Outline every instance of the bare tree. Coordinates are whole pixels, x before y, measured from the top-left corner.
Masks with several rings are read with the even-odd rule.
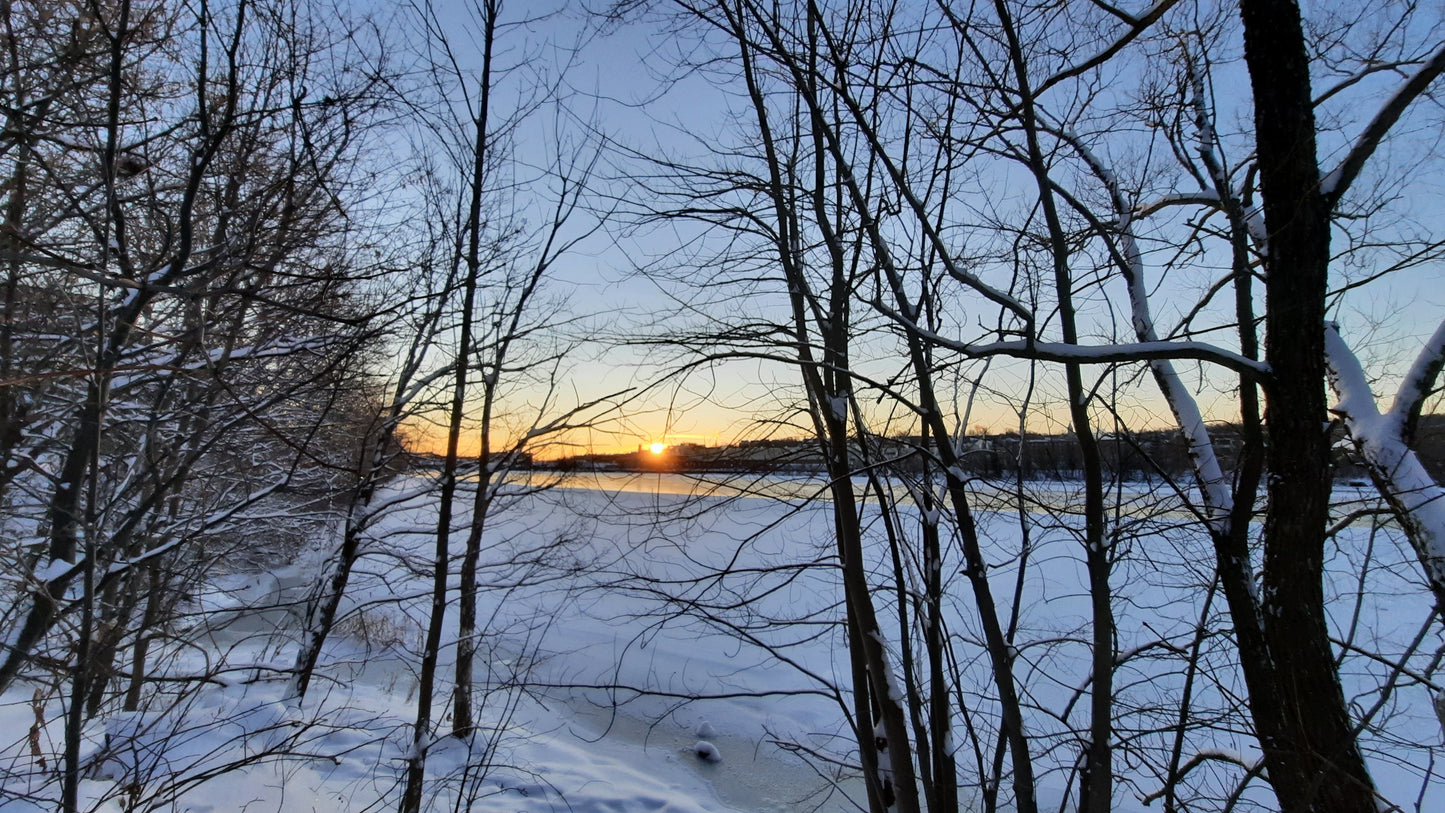
[[[82,722],[105,707],[117,678],[125,677],[124,704],[133,710],[143,703],[150,649],[180,595],[208,576],[239,520],[264,528],[258,507],[324,501],[338,483],[336,460],[322,444],[343,413],[345,374],[359,368],[370,343],[369,306],[358,285],[360,233],[345,223],[356,151],[371,114],[370,79],[319,72],[319,59],[349,46],[348,31],[328,40],[292,9],[244,3],[187,10],[156,3],[141,8],[123,1],[83,3],[69,18],[48,3],[22,10],[6,4],[6,44],[17,107],[7,200],[6,434],[10,479],[22,545],[7,554],[24,574],[6,600],[7,647],[0,668],[3,686],[59,668],[68,686],[63,808],[77,805]],[[327,90],[325,98],[308,98],[307,82]]]
[[[748,90],[753,154],[764,171],[738,169],[739,152],[726,152],[726,169],[670,163],[667,171],[693,174],[692,200],[673,214],[724,226],[740,259],[760,243],[787,281],[776,301],[791,301],[795,324],[729,323],[705,346],[715,354],[797,359],[820,377],[807,396],[823,410],[866,387],[909,407],[923,428],[920,442],[943,479],[982,619],[993,613],[985,560],[972,553],[967,471],[957,460],[963,432],[931,390],[941,368],[992,359],[1024,361],[1060,385],[1083,482],[1077,530],[1090,608],[1087,724],[1068,727],[1082,755],[1077,769],[1081,807],[1103,810],[1114,805],[1114,749],[1162,732],[1118,730],[1123,715],[1147,716],[1112,679],[1152,648],[1175,652],[1181,682],[1171,745],[1152,753],[1170,789],[1200,764],[1182,751],[1195,726],[1197,677],[1230,682],[1214,663],[1215,590],[1229,611],[1263,763],[1244,766],[1239,790],[1263,773],[1285,809],[1363,808],[1374,795],[1340,683],[1341,648],[1324,615],[1325,545],[1338,527],[1329,516],[1330,441],[1325,400],[1325,309],[1359,284],[1330,285],[1330,233],[1356,217],[1345,193],[1394,126],[1429,89],[1440,70],[1440,43],[1415,6],[1402,5],[1392,34],[1334,19],[1353,46],[1313,45],[1292,4],[1245,4],[1242,25],[1213,4],[1157,3],[1135,12],[1103,6],[1048,7],[1000,2],[988,9],[940,3],[915,15],[891,6],[677,4],[738,54],[709,52],[709,69],[726,62]],[[1115,448],[1132,435],[1116,387],[1145,370],[1153,375],[1192,460],[1193,484],[1174,484],[1212,550],[1217,578],[1190,576],[1178,595],[1198,610],[1189,632],[1122,649],[1115,568],[1129,563],[1134,520],[1105,498],[1106,459],[1095,428],[1111,422]],[[1415,548],[1431,590],[1438,590],[1433,484],[1408,454],[1407,429],[1439,371],[1438,340],[1431,340],[1409,373],[1395,408],[1381,417],[1343,341],[1329,345],[1342,415]],[[1319,169],[1313,111],[1386,70],[1402,75],[1356,137],[1346,133],[1337,169]],[[1209,366],[1203,381],[1233,380],[1237,444],[1222,445],[1180,369],[1197,361]],[[895,325],[910,375],[868,376],[858,348],[886,356],[864,332],[863,306]],[[1256,124],[1221,134],[1212,93],[1239,90],[1244,70],[1255,78]],[[1003,705],[1018,649],[1012,626],[994,623],[986,645]],[[815,245],[819,257],[852,257],[873,274],[812,283],[789,269],[807,268]],[[1018,804],[1033,794],[1024,727],[1005,724]],[[1400,243],[1395,270],[1439,253],[1437,239]],[[1174,280],[1200,266],[1221,269],[1192,302]],[[849,426],[816,434],[868,439],[872,413],[854,409]],[[828,214],[807,218],[810,189],[836,194]],[[1350,262],[1377,248],[1380,242],[1351,233]],[[1310,61],[1334,83],[1311,96]],[[1034,189],[1022,204],[1005,180],[1021,177]],[[1183,315],[1171,329],[1158,327],[1160,306]],[[1225,68],[1228,49],[1243,43],[1246,60]],[[847,308],[827,299],[839,286],[851,290]],[[1161,264],[1162,287],[1145,279],[1152,261]],[[1254,524],[1259,496],[1269,499],[1262,528]],[[828,166],[811,185],[799,167]],[[1067,47],[1054,47],[1064,30],[1080,32]],[[845,451],[839,470],[853,470],[859,459]],[[841,323],[850,326],[847,340],[828,340]],[[783,336],[788,354],[762,343]]]
[[[556,261],[599,229],[603,216],[583,209],[597,153],[556,133],[555,153],[543,161],[537,177],[518,177],[522,165],[513,152],[519,128],[541,129],[536,120],[549,109],[561,109],[559,83],[566,61],[548,67],[557,72],[520,76],[525,61],[499,65],[497,37],[536,20],[503,21],[503,3],[487,0],[474,6],[482,45],[479,64],[469,65],[436,7],[418,9],[433,103],[421,111],[424,140],[449,159],[454,179],[441,188],[455,190],[455,204],[444,208],[442,232],[450,240],[448,301],[443,310],[455,319],[455,346],[447,369],[446,440],[439,481],[437,521],[432,559],[432,591],[423,647],[414,738],[401,810],[419,810],[423,793],[426,749],[432,737],[432,708],[453,563],[454,514],[460,488],[473,489],[457,576],[457,627],[450,734],[469,743],[477,729],[475,661],[484,630],[477,617],[480,570],[488,543],[488,522],[510,502],[550,486],[552,481],[520,474],[549,442],[596,422],[617,394],[571,399],[559,389],[562,374],[579,344],[565,334],[572,318],[549,295]],[[494,101],[498,86],[511,79],[516,98],[500,111]],[[519,199],[524,189],[551,203],[533,210]],[[475,463],[463,459],[462,442],[474,436]],[[541,222],[530,231],[522,221],[523,213],[535,213]]]

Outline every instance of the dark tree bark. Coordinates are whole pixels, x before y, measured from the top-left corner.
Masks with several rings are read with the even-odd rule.
[[[844,240],[831,228],[825,190],[838,181],[829,178],[828,161],[838,157],[825,144],[826,120],[816,104],[808,104],[814,175],[810,202],[827,249],[829,281],[825,292],[811,292],[795,243],[802,203],[790,196],[783,175],[785,161],[777,148],[756,68],[744,10],[720,3],[738,45],[745,83],[755,112],[769,173],[767,191],[777,222],[777,252],[782,271],[789,284],[799,372],[809,397],[811,418],[830,481],[835,536],[841,568],[854,698],[854,722],[871,810],[895,808],[903,813],[920,809],[905,714],[898,698],[890,697],[891,668],[869,587],[864,561],[860,510],[851,480],[853,471],[848,433],[848,407],[853,383],[849,366],[851,289]],[[884,790],[874,736],[874,719],[883,725],[892,775],[890,789]],[[817,319],[823,354],[819,360],[808,340],[810,314]],[[810,66],[817,53],[816,28],[809,26]],[[799,79],[805,87],[819,77],[813,73]],[[820,316],[813,308],[826,308],[826,316]]]
[[[484,377],[485,399],[477,489],[460,575],[459,632],[453,700],[453,736],[468,737],[474,725],[472,702],[475,643],[478,556],[492,482],[490,425],[497,370],[493,368]],[[492,76],[492,60],[496,21],[500,3],[487,0],[481,4],[483,49],[478,108],[474,123],[473,165],[470,179],[471,195],[465,228],[467,232],[466,275],[468,290],[465,319],[470,326],[475,288],[482,274],[481,239],[484,227],[481,206],[488,157],[491,153],[488,133]],[[472,351],[469,327],[461,349],[463,366],[472,363],[470,355]],[[455,457],[455,443],[449,443],[449,457]],[[464,372],[459,368],[459,381]]]
[[[468,244],[459,248],[459,260],[464,267],[461,321],[448,424],[447,444],[441,483],[433,566],[432,601],[419,675],[418,697],[412,751],[408,758],[405,787],[399,810],[403,813],[416,813],[421,809],[427,749],[432,737],[432,700],[445,613],[453,508],[457,484],[458,450],[468,389],[468,370],[472,362],[475,308],[482,271],[480,259],[483,190],[488,149],[492,46],[498,2],[485,2],[483,64],[477,115],[473,118],[472,171],[468,179],[469,200],[465,223],[461,224]],[[470,730],[471,719],[453,721],[457,730]],[[470,716],[469,702],[456,710]],[[463,579],[475,581],[475,572],[463,575]]]
[[[1320,186],[1309,65],[1298,4],[1292,0],[1241,0],[1246,56],[1254,97],[1257,152],[1268,243],[1265,247],[1266,359],[1273,373],[1266,385],[1268,434],[1269,503],[1265,519],[1262,612],[1265,643],[1273,660],[1275,697],[1251,697],[1270,779],[1283,811],[1375,811],[1375,792],[1357,743],[1334,662],[1324,611],[1322,580],[1330,485],[1330,468],[1325,381],[1324,328],[1330,240],[1330,209]],[[1279,709],[1259,708],[1278,702]]]

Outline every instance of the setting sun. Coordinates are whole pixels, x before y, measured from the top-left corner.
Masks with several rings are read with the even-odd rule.
[[[649,447],[651,452],[655,455],[660,455],[666,450],[666,444],[659,442],[654,442]]]

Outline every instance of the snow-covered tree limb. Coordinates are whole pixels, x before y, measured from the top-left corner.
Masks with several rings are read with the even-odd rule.
[[[1424,401],[1433,391],[1435,382],[1445,364],[1445,322],[1441,323],[1422,349],[1402,382],[1389,412],[1402,420],[1402,434],[1406,441],[1410,440],[1414,424],[1420,414]]]
[[[1150,359],[1151,371],[1184,437],[1209,522],[1216,533],[1224,534],[1234,503],[1230,479],[1224,474],[1198,403],[1175,369],[1170,356]],[[1133,230],[1134,216],[1139,207],[1131,208],[1118,184],[1114,174],[1095,153],[1070,132],[1060,130],[1059,135],[1074,147],[1107,189],[1114,211],[1117,246],[1111,248],[1114,259],[1122,270],[1129,296],[1131,322],[1140,345],[1149,347],[1170,344],[1159,339],[1149,303],[1143,256]],[[1081,205],[1076,209],[1100,228],[1106,226]]]
[[[1104,364],[1173,359],[1192,359],[1216,364],[1246,375],[1262,378],[1269,376],[1269,368],[1267,364],[1205,342],[1160,340],[1094,345],[1078,345],[1060,342],[1045,342],[1022,340],[976,343],[956,340],[927,329],[906,317],[902,312],[876,300],[873,306],[900,324],[931,342],[972,358],[1000,356],[1047,361],[1087,364]]]
[[[1432,368],[1438,370],[1442,347],[1445,343],[1445,323],[1435,333],[1402,386],[1393,408],[1382,414],[1377,408],[1374,394],[1360,362],[1343,339],[1336,324],[1328,324],[1324,335],[1330,383],[1339,401],[1331,410],[1340,416],[1382,496],[1386,499],[1414,548],[1438,605],[1445,608],[1445,489],[1435,482],[1406,442],[1404,430],[1408,406],[1418,400],[1410,394],[1424,386],[1425,373]]]

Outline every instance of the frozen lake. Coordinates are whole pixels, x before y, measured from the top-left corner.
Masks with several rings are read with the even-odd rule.
[[[511,811],[847,811],[861,795],[849,718],[850,676],[830,505],[800,501],[824,486],[817,478],[724,479],[665,474],[591,473],[510,501],[489,520],[481,572],[479,673],[488,684],[481,703],[484,733],[470,744],[440,739],[431,757],[433,808]],[[324,551],[320,546],[281,571],[232,577],[197,599],[236,618],[218,629],[177,631],[187,641],[154,667],[175,675],[220,676],[181,705],[131,720],[96,720],[87,735],[96,754],[108,732],[149,745],[83,783],[101,811],[121,811],[118,783],[145,766],[144,787],[175,790],[190,810],[360,811],[393,805],[416,699],[418,650],[425,618],[436,504],[404,477],[379,498],[391,506],[369,533],[314,692],[300,709],[278,705],[281,682],[266,670],[287,666],[295,645],[295,615],[273,606],[311,581]],[[1119,754],[1116,811],[1145,811],[1174,745],[1186,682],[1190,686],[1181,758],[1208,754],[1184,790],[1204,809],[1230,794],[1257,753],[1239,704],[1242,690],[1221,604],[1210,589],[1212,550],[1195,526],[1181,522],[1146,487],[1115,492],[1156,508],[1115,514],[1116,734],[1127,747]],[[1041,804],[1055,808],[1068,796],[1090,687],[1090,609],[1075,516],[1046,510],[1072,504],[1070,483],[1032,489],[1029,510],[979,511],[977,519],[999,612],[1015,619],[1015,676],[1025,699]],[[1330,551],[1330,613],[1344,648],[1346,694],[1373,721],[1365,742],[1379,786],[1391,798],[1425,812],[1441,801],[1432,768],[1441,734],[1430,700],[1435,660],[1429,603],[1416,582],[1411,552],[1378,525],[1342,531]],[[960,790],[965,803],[978,798],[996,739],[997,709],[973,600],[956,545],[945,537],[943,611],[948,625]],[[903,638],[917,631],[900,625],[891,557],[875,500],[862,517],[876,605],[896,666]],[[27,732],[35,719],[29,688],[6,694],[0,709],[8,765],[29,764]],[[448,610],[435,708],[444,716],[456,633],[454,602]],[[285,753],[217,772],[217,761],[236,759],[285,731]],[[12,771],[6,792],[44,798],[47,773]],[[896,528],[910,547],[920,527],[918,513],[905,503]],[[1257,782],[1241,791],[1242,810],[1270,803]],[[48,736],[59,742],[59,697],[42,714]],[[459,547],[469,516],[465,493],[453,521]],[[710,743],[722,761],[699,760],[698,741]],[[1408,655],[1403,673],[1375,655]]]

